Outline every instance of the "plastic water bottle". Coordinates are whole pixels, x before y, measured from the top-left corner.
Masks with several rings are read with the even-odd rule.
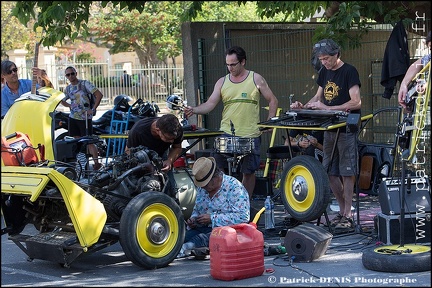
[[[274,203],[270,197],[271,196],[267,196],[264,204],[265,206],[265,229],[273,229],[275,228],[274,211]]]

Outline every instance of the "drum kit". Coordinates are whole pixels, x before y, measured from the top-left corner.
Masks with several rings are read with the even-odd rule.
[[[214,141],[214,146],[215,152],[221,154],[227,158],[228,166],[228,171],[229,175],[237,174],[237,167],[243,157],[253,152],[255,148],[254,138],[240,137],[235,136],[235,131],[234,124],[230,120],[231,128],[231,135],[225,136],[216,137]]]
[[[215,152],[221,154],[227,158],[228,166],[228,174],[231,175],[235,174],[237,171],[237,167],[240,162],[242,158],[249,154],[253,151],[255,147],[254,138],[244,138],[233,136],[221,136],[215,138],[214,142],[214,146]]]

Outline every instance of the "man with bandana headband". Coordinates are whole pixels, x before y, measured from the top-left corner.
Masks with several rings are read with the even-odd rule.
[[[314,67],[320,73],[317,80],[318,88],[316,94],[304,105],[297,101],[290,106],[294,109],[337,110],[360,114],[361,105],[360,88],[361,85],[357,69],[353,66],[340,60],[341,53],[339,45],[334,41],[330,39],[324,39],[313,45],[313,55],[312,59],[318,59],[321,67]],[[351,211],[355,180],[358,173],[358,151],[356,143],[357,134],[352,132],[346,131],[346,127],[341,127],[338,139],[336,130],[325,131],[324,135],[323,148],[324,155],[323,160],[323,164],[329,176],[330,184],[332,190],[339,205],[339,214],[332,220],[330,224],[336,231],[341,230],[354,230],[354,223]],[[332,158],[332,149],[336,141],[336,148]]]

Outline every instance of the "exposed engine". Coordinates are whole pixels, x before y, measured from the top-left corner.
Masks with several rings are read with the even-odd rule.
[[[114,156],[111,162],[98,173],[90,182],[90,193],[94,193],[99,200],[104,204],[108,215],[111,217],[110,221],[118,221],[120,218],[125,207],[132,198],[141,193],[148,191],[163,191],[167,181],[167,175],[160,170],[163,166],[163,160],[156,152],[143,146],[140,146],[135,148],[131,148],[128,153],[120,155]]]
[[[129,154],[125,154],[114,156],[111,162],[99,171],[88,183],[86,179],[76,183],[104,204],[108,217],[108,222],[115,222],[119,221],[125,207],[134,196],[147,191],[162,191],[166,185],[168,177],[161,169],[163,166],[163,160],[156,152],[143,146],[131,148]],[[8,233],[13,234],[20,233],[27,223],[32,223],[40,232],[53,231],[61,228],[64,231],[73,231],[72,223],[62,197],[57,187],[54,183],[48,183],[44,190],[36,201],[32,202],[26,197],[2,194],[2,209],[13,211],[15,217],[9,226]],[[67,174],[63,172],[65,167],[60,167],[56,170],[66,176]]]

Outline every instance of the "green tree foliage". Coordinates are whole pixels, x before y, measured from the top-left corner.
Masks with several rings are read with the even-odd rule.
[[[371,22],[395,25],[399,20],[403,20],[406,27],[423,35],[425,31],[416,31],[409,24],[418,17],[422,17],[431,20],[431,4],[427,1],[377,1],[373,2],[367,1],[256,1],[260,17],[266,17],[270,18],[281,14],[286,15],[283,21],[295,22],[296,21],[304,21],[304,19],[313,17],[316,13],[324,12],[320,20],[326,22],[327,25],[315,30],[314,41],[326,38],[332,38],[336,40],[345,47],[356,47],[359,45],[362,35],[368,32]],[[196,19],[208,1],[194,1],[187,13],[191,19]],[[239,6],[249,1],[238,1]],[[428,26],[426,33],[431,29]]]
[[[31,30],[20,24],[17,18],[11,15],[11,11],[15,4],[15,2],[9,1],[1,1],[1,48],[2,58],[7,57],[6,52],[10,50],[16,49],[29,48],[30,40],[29,33]]]
[[[221,22],[235,21],[244,22],[266,22],[270,21],[275,22],[285,21],[285,14],[281,13],[276,13],[269,17],[265,15],[259,15],[257,8],[257,3],[254,1],[248,1],[241,3],[230,1],[207,1],[203,3],[201,9],[196,15],[193,20],[199,22],[206,22],[210,21]]]
[[[425,15],[430,20],[430,3],[426,1],[258,1],[99,1],[18,1],[12,13],[22,24],[27,25],[32,19],[36,20],[33,27],[40,26],[44,27],[45,35],[42,42],[44,46],[51,46],[78,39],[87,40],[109,47],[112,53],[128,51],[135,51],[143,64],[151,63],[179,55],[182,49],[180,31],[181,23],[185,21],[253,21],[257,17],[263,21],[303,21],[314,16],[318,12],[325,12],[320,20],[328,24],[315,31],[314,41],[327,37],[335,39],[345,47],[356,47],[360,42],[361,36],[368,31],[370,22],[395,24],[401,19],[408,23],[419,16]],[[257,5],[257,13],[252,13],[252,5]]]
[[[91,13],[91,8],[93,1],[17,1],[15,7],[12,11],[12,15],[18,18],[22,24],[27,25],[31,19],[35,19],[34,28],[41,25],[46,33],[42,42],[44,46],[51,46],[69,39],[73,41],[80,35],[86,37],[88,33],[88,24]],[[146,1],[95,1],[105,8],[110,3],[114,6],[118,5],[121,9],[126,8],[131,11],[136,10],[142,13]]]
[[[169,58],[173,59],[182,53],[181,23],[190,19],[185,11],[188,11],[193,3],[192,1],[146,1],[145,4],[129,6],[128,2],[109,1],[103,2],[94,1],[92,5],[78,1],[69,3],[59,2],[38,1],[34,2],[17,3],[17,7],[13,10],[15,14],[23,23],[36,16],[37,25],[42,25],[46,30],[45,37],[43,41],[43,45],[49,45],[69,43],[78,40],[89,41],[99,46],[108,47],[111,54],[130,51],[135,51],[142,65],[157,64]],[[262,20],[256,11],[256,2],[250,2],[239,5],[235,2],[229,1],[213,1],[205,4],[202,8],[196,21],[275,21],[266,17]],[[275,15],[274,18],[279,20],[284,19],[284,15]]]
[[[184,9],[181,2],[172,3],[164,1],[152,1],[147,3],[144,9],[141,13],[136,10],[130,11],[119,6],[108,6],[95,13],[88,25],[89,31],[87,39],[99,46],[104,46],[108,47],[111,54],[115,54],[121,52],[136,51],[142,65],[156,64],[168,58],[174,58],[182,53],[181,40],[180,21],[179,17]]]

